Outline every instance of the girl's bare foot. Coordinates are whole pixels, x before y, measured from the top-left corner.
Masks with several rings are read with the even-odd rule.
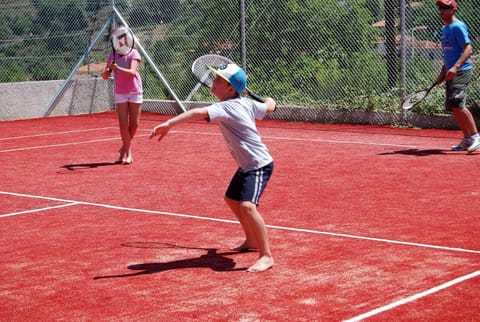
[[[118,161],[119,163],[123,163],[125,155],[123,146],[119,149],[118,154],[119,152],[119,157]]]
[[[237,246],[233,247],[230,248],[230,250],[239,252],[256,251],[257,249],[257,247],[250,246],[247,242],[248,241],[244,241],[243,243]]]
[[[268,256],[264,255],[258,259],[256,263],[247,269],[247,272],[262,272],[267,270],[273,267],[274,263],[273,258],[270,256]]]
[[[130,156],[125,156],[122,160],[122,162],[124,165],[128,165],[132,163],[133,163],[133,159],[132,156],[128,155]]]

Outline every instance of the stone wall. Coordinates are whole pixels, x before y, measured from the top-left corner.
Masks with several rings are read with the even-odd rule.
[[[0,121],[11,120],[38,118],[43,116],[47,108],[64,82],[62,79],[57,81],[20,82],[18,83],[0,83]],[[62,115],[74,115],[100,112],[110,110],[114,108],[113,99],[113,80],[105,80],[93,77],[86,79],[77,79],[71,80],[64,90],[59,99],[55,103],[50,116]]]

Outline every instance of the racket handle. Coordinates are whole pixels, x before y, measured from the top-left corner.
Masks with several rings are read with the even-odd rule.
[[[264,98],[257,94],[253,92],[248,89],[246,89],[248,95],[255,100],[259,102],[263,103],[265,102]]]

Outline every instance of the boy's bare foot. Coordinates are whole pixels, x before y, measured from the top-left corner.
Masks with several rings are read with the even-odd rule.
[[[251,247],[245,240],[243,243],[237,246],[229,248],[231,249],[229,250],[240,252],[256,251],[257,249],[257,247]]]
[[[273,258],[270,256],[268,256],[264,255],[258,259],[256,263],[247,269],[247,272],[262,272],[267,270],[273,267],[274,263]]]

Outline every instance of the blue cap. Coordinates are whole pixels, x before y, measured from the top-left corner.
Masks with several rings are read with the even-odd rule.
[[[244,70],[235,64],[231,63],[223,66],[216,69],[210,66],[206,66],[211,70],[217,75],[221,77],[231,84],[231,85],[239,95],[240,94],[243,93],[247,85],[247,76]]]

